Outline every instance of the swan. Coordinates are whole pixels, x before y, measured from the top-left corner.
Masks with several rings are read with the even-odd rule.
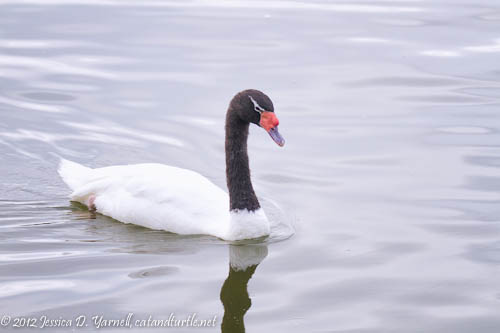
[[[270,235],[270,223],[257,198],[251,182],[247,149],[247,141],[250,122],[266,130],[270,136],[279,146],[283,146],[285,141],[278,131],[279,121],[275,114],[272,100],[261,91],[249,89],[237,93],[230,102],[225,118],[225,150],[227,193],[200,174],[190,170],[162,164],[152,163],[112,166],[93,169],[65,159],[61,159],[58,171],[61,177],[71,190],[70,200],[84,204],[90,209],[113,218],[124,223],[130,223],[157,230],[163,230],[179,234],[206,234],[230,241],[257,238]]]

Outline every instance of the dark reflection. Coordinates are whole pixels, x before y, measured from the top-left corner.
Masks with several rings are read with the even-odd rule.
[[[88,209],[87,206],[84,205],[78,202],[72,201],[70,203],[70,209],[74,215],[76,219],[96,219],[96,212],[97,211]]]
[[[252,304],[247,289],[248,282],[257,268],[257,265],[253,265],[242,271],[238,271],[231,267],[230,268],[229,274],[222,287],[220,296],[224,307],[224,315],[221,327],[223,332],[245,332],[244,321],[244,316]]]
[[[249,281],[253,275],[258,265],[267,255],[267,245],[246,245],[240,246],[230,245],[230,264],[228,276],[221,289],[220,298],[224,307],[224,315],[220,330],[224,333],[232,333],[245,332],[244,316],[251,306],[251,299],[248,293],[247,287]]]

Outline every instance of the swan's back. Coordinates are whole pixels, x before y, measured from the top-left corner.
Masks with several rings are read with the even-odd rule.
[[[114,166],[92,169],[70,161],[62,160],[58,171],[65,183],[74,191],[70,196],[71,200],[87,205],[92,201],[97,211],[114,218],[125,223],[131,223],[158,230],[164,230],[180,234],[210,234],[218,237],[225,238],[229,229],[230,221],[228,195],[206,178],[193,171],[165,165],[152,163],[131,165]]]

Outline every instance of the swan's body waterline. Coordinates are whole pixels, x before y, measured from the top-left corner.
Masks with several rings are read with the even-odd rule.
[[[268,131],[276,131],[271,136],[275,142],[281,146],[284,142],[277,130],[278,121],[274,114],[272,103],[267,96],[257,90],[246,90],[236,95],[231,102],[226,117],[226,175],[229,194],[198,173],[193,171],[161,164],[148,163],[144,164],[114,166],[92,169],[64,159],[60,163],[59,172],[64,181],[73,190],[70,199],[93,208],[98,212],[126,223],[131,223],[153,229],[164,230],[180,234],[208,234],[227,240],[239,240],[263,237],[270,234],[270,224],[254,192],[251,182],[247,151],[247,140],[249,123],[259,124]],[[255,112],[253,102],[259,102],[259,113]],[[261,113],[272,113],[272,116],[261,117]],[[253,100],[247,99],[250,94]]]
[[[130,223],[157,230],[163,230],[179,234],[208,234],[227,240],[235,240],[261,237],[269,234],[269,224],[262,209],[251,212],[245,209],[237,212],[230,211],[228,194],[200,174],[193,171],[161,164],[142,164],[114,166],[92,169],[67,160],[61,160],[59,171],[63,179],[73,190],[70,199],[89,206],[89,198],[95,197],[94,203],[96,211],[125,223]]]

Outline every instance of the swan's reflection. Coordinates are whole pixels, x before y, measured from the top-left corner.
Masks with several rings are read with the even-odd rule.
[[[133,254],[193,254],[222,241],[214,241],[213,237],[196,235],[184,236],[146,229],[136,226],[115,221],[111,218],[87,210],[79,204],[72,203],[71,209],[74,214],[73,218],[86,220],[97,219],[96,223],[86,223],[86,233],[89,237],[78,241],[102,243],[106,250],[110,252]],[[229,245],[229,272],[220,292],[220,298],[224,308],[224,315],[222,320],[221,329],[223,333],[232,333],[245,332],[244,316],[251,306],[251,300],[248,293],[247,286],[258,266],[266,257],[268,253],[268,248],[266,244],[247,244],[243,245]],[[133,279],[166,275],[180,271],[174,264],[146,268],[142,267],[129,273],[129,277]],[[111,249],[108,244],[112,244]]]
[[[239,246],[235,245],[230,245],[230,257],[229,274],[221,289],[220,297],[224,307],[224,314],[221,329],[222,333],[232,333],[245,332],[244,319],[245,314],[251,306],[251,301],[247,289],[248,282],[254,273],[257,267],[267,255],[268,250],[267,245],[261,244],[253,244],[251,245],[243,245]]]

